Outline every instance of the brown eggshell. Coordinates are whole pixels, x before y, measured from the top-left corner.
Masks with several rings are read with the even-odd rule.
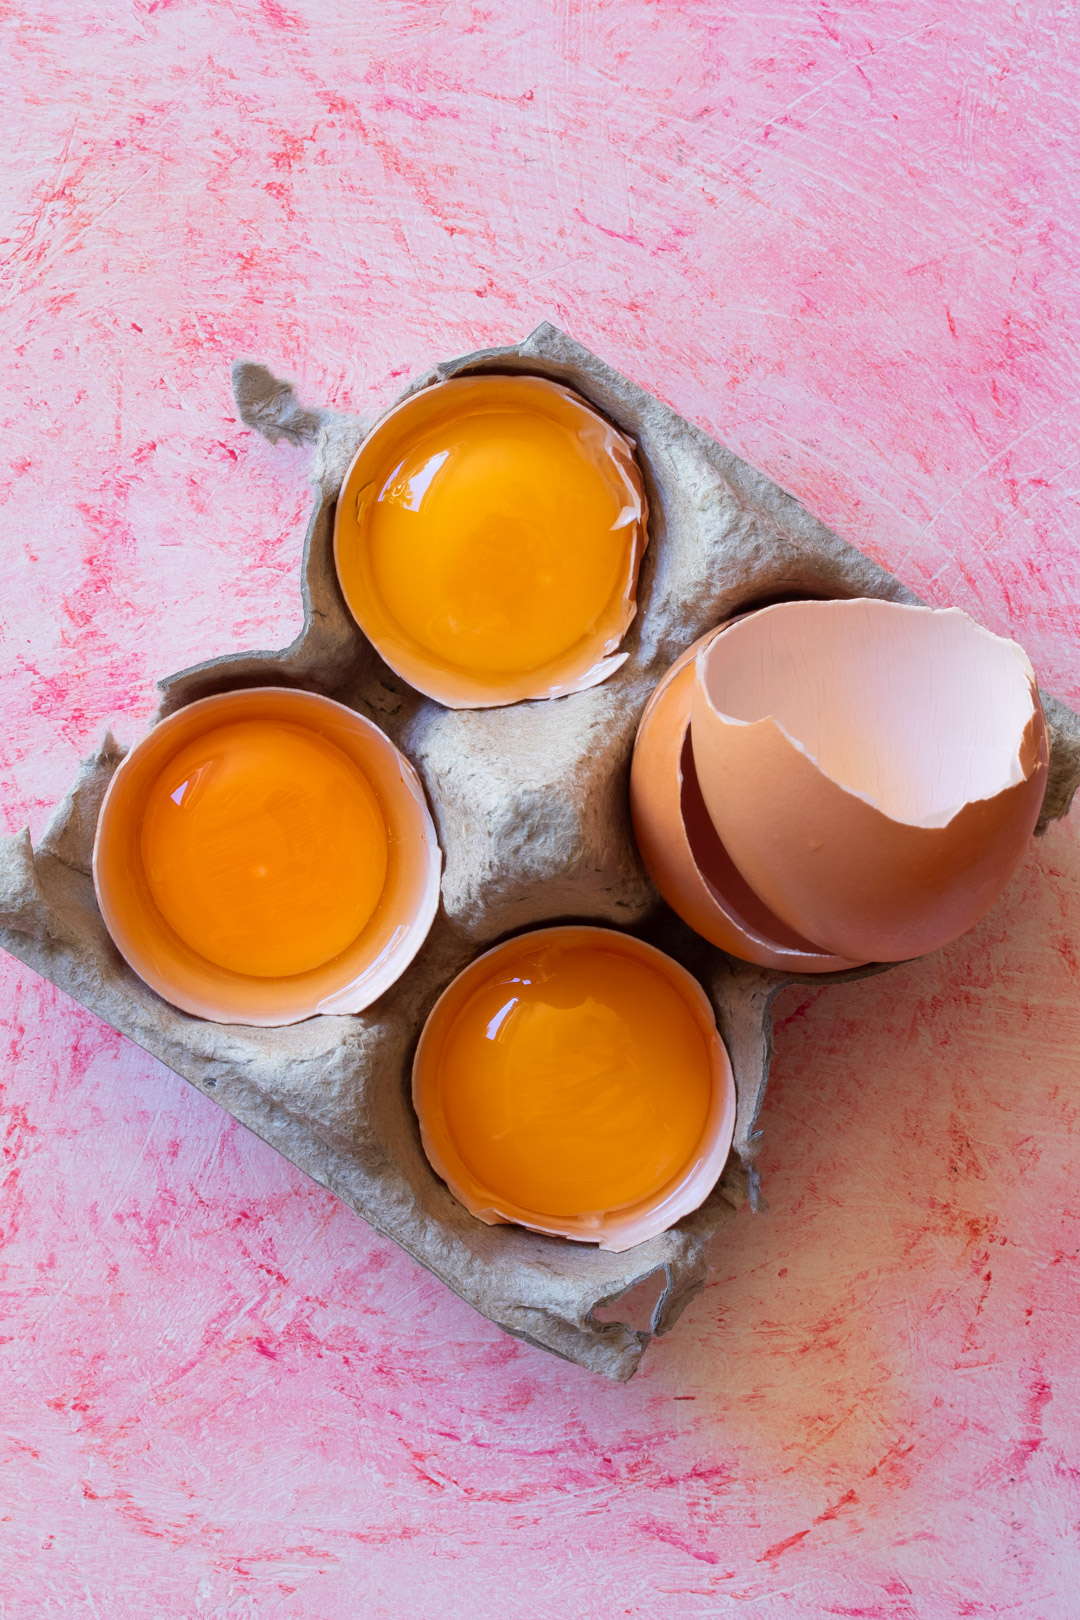
[[[653,881],[672,909],[700,935],[730,954],[759,965],[804,973],[833,972],[859,965],[818,949],[769,910],[740,874],[711,825],[698,782],[688,732],[697,653],[718,633],[713,629],[686,651],[664,676],[643,713],[635,743],[630,782],[631,811],[638,848]]]
[[[1045,725],[1031,664],[1019,646],[989,633],[961,612],[861,599],[786,603],[763,609],[718,634],[697,656],[692,709],[692,743],[701,791],[713,824],[746,881],[789,926],[852,960],[902,960],[939,948],[967,930],[994,904],[1016,869],[1036,824],[1045,787],[1048,755]]]

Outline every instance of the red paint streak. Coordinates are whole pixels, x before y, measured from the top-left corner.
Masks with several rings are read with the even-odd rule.
[[[859,1499],[854,1489],[850,1489],[836,1501],[837,1502],[826,1508],[814,1521],[814,1526],[836,1519],[841,1509],[846,1506],[857,1503]]]
[[[896,1441],[867,1473],[867,1479],[872,1479],[885,1469],[891,1469],[903,1458],[909,1455],[915,1448],[915,1441],[903,1446],[902,1441]]]
[[[603,226],[596,222],[590,220],[578,209],[573,209],[574,216],[582,223],[599,232],[606,237],[617,240],[642,248],[646,247],[645,241],[633,233],[622,233]]]
[[[281,130],[277,135],[281,145],[269,154],[269,161],[276,170],[291,170],[304,162],[307,154],[307,144],[315,139],[314,133],[305,137],[288,130]]]
[[[1043,1411],[1052,1397],[1052,1386],[1040,1367],[1035,1366],[1028,1377],[1021,1409],[1021,1432],[1019,1438],[1008,1454],[1003,1465],[1004,1472],[1012,1479],[1023,1475],[1032,1458],[1044,1445]]]
[[[986,1172],[977,1155],[969,1134],[959,1115],[953,1114],[949,1124],[949,1140],[950,1146],[949,1167],[950,1173],[959,1179],[973,1179],[985,1182]]]
[[[400,111],[421,123],[434,119],[448,119],[459,121],[460,115],[455,109],[429,102],[410,101],[400,97],[382,95],[375,100],[374,107],[375,112]]]
[[[271,27],[277,30],[296,32],[306,30],[307,25],[303,18],[294,13],[286,11],[277,0],[259,0],[261,13]]]
[[[800,1542],[811,1533],[812,1525],[774,1544],[759,1556],[758,1562],[767,1562],[775,1559]]]
[[[848,1489],[836,1502],[829,1505],[813,1520],[811,1525],[775,1544],[759,1556],[758,1562],[769,1562],[779,1557],[792,1547],[798,1544],[818,1526],[836,1519],[843,1508],[858,1503],[859,1499],[854,1489]]]
[[[673,1547],[698,1561],[715,1566],[720,1562],[720,1555],[703,1548],[694,1546],[683,1536],[669,1527],[664,1526],[653,1520],[639,1522],[637,1528],[644,1534]]]

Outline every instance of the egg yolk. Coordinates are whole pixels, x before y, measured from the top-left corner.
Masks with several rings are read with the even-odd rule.
[[[705,1129],[711,1096],[711,1058],[705,1035],[686,1002],[666,976],[635,959],[604,948],[548,946],[495,965],[491,981],[480,986],[452,1022],[440,1050],[437,1085],[447,1129],[459,1156],[477,1181],[499,1199],[536,1214],[565,1217],[616,1210],[656,1194],[690,1164]]]
[[[357,517],[372,582],[385,612],[407,638],[444,664],[472,672],[517,674],[541,668],[573,648],[593,631],[625,583],[640,516],[639,501],[608,451],[612,430],[584,413],[579,429],[534,411],[480,408],[422,434],[366,485],[357,498]],[[347,557],[343,580],[348,595],[352,568]]]
[[[163,918],[189,947],[221,968],[256,977],[287,976],[309,971],[334,958],[356,938],[374,913],[385,883],[388,857],[387,829],[376,795],[358,766],[323,735],[289,723],[252,720],[221,726],[181,749],[149,791],[141,831],[141,857],[151,895]]]

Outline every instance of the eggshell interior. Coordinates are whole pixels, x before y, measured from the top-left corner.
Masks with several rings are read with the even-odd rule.
[[[726,1163],[734,1132],[736,1099],[730,1060],[716,1027],[714,1012],[701,986],[684,968],[651,945],[617,931],[585,926],[568,926],[532,931],[509,940],[474,960],[445,990],[426,1021],[415,1056],[412,1079],[413,1101],[427,1158],[457,1199],[486,1225],[515,1224],[540,1232],[595,1245],[610,1252],[622,1252],[664,1231],[700,1205],[712,1190]],[[705,1037],[711,1067],[711,1097],[705,1127],[693,1157],[679,1174],[651,1198],[614,1211],[584,1211],[577,1217],[551,1218],[501,1198],[479,1182],[458,1151],[448,1127],[440,1090],[441,1055],[455,1020],[474,994],[499,965],[539,941],[569,946],[595,944],[644,963],[676,989]]]
[[[573,391],[547,379],[520,375],[483,375],[452,380],[417,391],[385,415],[362,443],[346,475],[336,507],[334,546],[339,581],[351,614],[391,668],[416,689],[450,708],[483,708],[567,695],[604,682],[626,659],[618,649],[636,613],[636,578],[647,540],[645,495],[633,443]],[[568,431],[589,452],[599,478],[609,485],[631,537],[623,569],[609,599],[580,639],[547,662],[524,671],[464,667],[437,655],[408,632],[385,600],[372,565],[369,531],[373,495],[388,483],[388,473],[421,437],[440,431],[452,445],[455,423],[477,410],[529,414]]]
[[[735,864],[755,892],[793,928],[826,948],[856,960],[899,960],[940,947],[972,926],[997,899],[1017,866],[1037,821],[1046,779],[1046,729],[1031,665],[1020,647],[992,635],[960,612],[859,599],[787,603],[764,609],[729,627],[698,654],[692,707],[693,756],[708,815]]]
[[[438,906],[441,855],[419,778],[399,750],[368,720],[330,699],[298,690],[269,687],[217,695],[192,703],[158,724],[124,759],[112,779],[99,815],[93,858],[94,881],[102,917],[116,945],[132,969],[162,997],[183,1010],[212,1021],[274,1026],[297,1022],[318,1013],[355,1013],[364,1009],[395,982],[416,955],[429,930]],[[170,759],[200,734],[234,722],[253,718],[301,725],[325,736],[357,765],[376,795],[390,837],[386,878],[376,909],[358,937],[336,957],[314,969],[281,978],[262,978],[234,972],[211,963],[177,937],[154,905],[143,868],[140,841],[146,797]]]
[[[630,782],[630,803],[636,841],[648,871],[661,894],[681,918],[712,944],[742,959],[764,966],[808,973],[839,971],[859,964],[820,950],[773,913],[749,886],[727,852],[712,825],[698,783],[689,730],[697,653],[716,637],[714,629],[688,649],[664,676],[644,711],[635,743]]]

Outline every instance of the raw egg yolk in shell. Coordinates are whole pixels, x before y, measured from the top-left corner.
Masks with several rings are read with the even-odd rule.
[[[372,513],[371,563],[381,597],[400,626],[415,640],[447,662],[470,670],[523,672],[549,663],[591,631],[625,571],[628,537],[616,496],[568,429],[542,416],[519,414],[477,414],[461,420],[450,439],[438,432],[422,437],[386,482]]]
[[[488,377],[444,384],[414,396],[376,427],[351,470],[339,504],[336,551],[341,586],[355,618],[393,668],[418,689],[453,706],[482,706],[572,691],[616,649],[633,615],[637,567],[644,541],[644,503],[631,443],[580,399],[539,379]]]
[[[310,971],[337,956],[359,935],[376,910],[387,877],[388,832],[375,792],[357,765],[321,733],[283,722],[252,720],[220,726],[179,750],[149,792],[141,832],[141,857],[151,895],[164,920],[191,949],[221,968],[256,977],[283,977]]]
[[[701,1028],[678,989],[649,965],[612,950],[589,946],[531,948],[518,960],[493,964],[493,978],[479,986],[446,1032],[434,1084],[453,1146],[474,1178],[498,1198],[541,1215],[563,1217],[627,1207],[658,1192],[691,1162],[705,1130],[711,1097],[711,1055]]]

